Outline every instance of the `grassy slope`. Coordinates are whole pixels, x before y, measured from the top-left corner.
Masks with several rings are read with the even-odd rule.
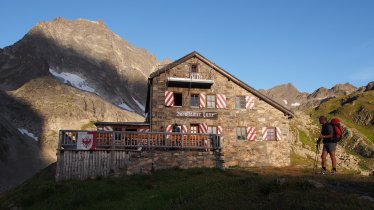
[[[358,111],[362,107],[373,112],[374,108],[374,91],[367,91],[369,92],[350,94],[352,95],[340,97],[332,99],[325,103],[319,106],[318,110],[312,110],[311,113],[313,119],[318,119],[318,116],[325,115],[331,118],[336,116],[340,118],[344,124],[351,128],[355,128],[361,133],[367,137],[368,139],[374,143],[374,127],[369,125],[370,126],[359,125],[353,121],[354,116]],[[359,97],[352,103],[348,103],[342,106],[340,101],[355,96]]]
[[[67,181],[56,183],[51,180],[45,180],[45,178],[36,178],[5,195],[0,196],[0,209],[17,206],[26,209],[253,209],[257,208],[264,209],[364,209],[374,208],[373,202],[357,198],[364,194],[374,197],[374,182],[373,178],[348,176],[327,177],[311,176],[309,171],[292,168],[277,169],[271,168],[253,170],[232,169],[225,171],[211,169],[167,170],[159,171],[152,175],[140,175],[82,181]],[[323,184],[324,188],[317,188],[307,180],[311,179]],[[277,182],[277,178],[285,178],[284,185]]]

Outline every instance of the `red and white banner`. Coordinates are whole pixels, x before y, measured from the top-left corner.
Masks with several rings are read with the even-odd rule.
[[[78,150],[95,150],[96,148],[96,132],[78,132],[77,147]]]
[[[246,96],[246,109],[253,109],[254,107],[254,97],[252,96]]]
[[[262,130],[262,134],[263,140],[267,140],[267,127],[263,127]]]
[[[216,94],[217,101],[216,106],[216,108],[226,108],[226,96],[223,94]]]
[[[201,108],[205,108],[206,106],[206,95],[204,94],[200,94],[199,97],[199,107]]]
[[[279,127],[276,127],[276,132],[277,140],[282,140],[282,135],[281,131]]]
[[[217,126],[217,134],[220,135],[223,133],[223,129],[222,126]]]
[[[199,124],[200,133],[208,133],[208,127],[207,123],[203,123]]]
[[[147,129],[141,128],[143,129],[138,129],[138,132],[149,132],[150,130],[151,129]]]
[[[246,131],[247,136],[247,140],[252,141],[256,140],[256,128],[254,127],[247,127],[247,133]]]
[[[174,106],[174,96],[173,92],[167,91],[165,91],[165,106],[171,107]]]

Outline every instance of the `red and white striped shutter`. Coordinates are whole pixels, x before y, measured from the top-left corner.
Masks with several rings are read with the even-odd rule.
[[[276,132],[277,140],[282,140],[282,135],[281,131],[279,127],[276,127]]]
[[[267,127],[263,127],[262,130],[262,134],[263,140],[267,140]]]
[[[254,97],[252,96],[246,96],[246,109],[253,109],[254,107]]]
[[[141,128],[143,129],[138,129],[138,132],[149,132],[150,130],[151,129],[147,129]]]
[[[200,133],[208,133],[208,127],[207,123],[203,123],[199,124]]]
[[[220,135],[222,134],[223,130],[222,126],[217,126],[217,134]]]
[[[247,127],[247,139],[248,141],[252,141],[256,140],[256,127]]]
[[[223,94],[216,94],[216,98],[217,102],[216,104],[216,108],[226,108],[226,96]]]
[[[167,125],[166,130],[166,132],[172,132],[172,127],[174,126],[170,125]],[[172,135],[166,135],[166,137],[168,140],[171,136]]]
[[[165,91],[165,106],[171,107],[174,106],[174,96],[173,92],[169,91]]]
[[[181,128],[182,133],[187,133],[188,132],[187,125],[182,125],[182,130]]]
[[[113,131],[113,128],[110,126],[104,126],[104,131]]]
[[[199,97],[199,107],[201,108],[205,108],[206,106],[206,95],[204,94],[200,94]]]
[[[166,132],[172,132],[172,125],[168,125],[166,128]]]

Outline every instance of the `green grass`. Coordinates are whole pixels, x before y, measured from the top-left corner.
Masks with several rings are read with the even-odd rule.
[[[370,125],[364,126],[365,125],[360,125],[354,122],[354,115],[363,107],[373,113],[374,113],[374,91],[368,91],[368,92],[352,94],[348,96],[344,96],[332,99],[327,102],[320,105],[317,110],[310,110],[310,113],[313,119],[317,122],[320,115],[324,115],[330,118],[337,117],[341,119],[344,124],[351,128],[354,128],[367,137],[370,141],[374,143],[374,126]],[[341,106],[341,101],[346,100],[351,97],[356,97],[358,98],[352,102],[354,103],[347,103]]]
[[[81,126],[81,130],[85,130],[96,129],[96,127],[94,123],[96,122],[92,121],[89,121],[89,122]]]
[[[314,150],[316,146],[316,142],[313,141],[306,133],[301,130],[299,130],[299,138],[302,143],[305,146],[303,147],[307,146],[310,148],[308,149]]]
[[[195,169],[183,170],[175,169],[159,171],[151,175],[139,175],[114,178],[99,178],[95,180],[55,182],[44,178],[35,178],[12,191],[0,197],[0,209],[18,207],[22,209],[369,209],[374,207],[369,201],[358,199],[358,196],[364,193],[374,197],[374,180],[369,178],[342,175],[335,177],[327,177],[311,176],[309,171],[292,168],[259,168],[255,169],[229,169],[225,171],[214,169]],[[311,179],[320,182],[326,187],[316,188],[307,180]],[[285,184],[277,182],[281,178],[285,178]]]

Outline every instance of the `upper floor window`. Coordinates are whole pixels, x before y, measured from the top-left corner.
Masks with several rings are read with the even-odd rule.
[[[245,96],[237,96],[236,99],[235,108],[238,109],[245,109],[246,107],[246,100]]]
[[[207,95],[207,108],[216,108],[216,95]]]
[[[266,135],[266,139],[269,140],[276,140],[276,128],[272,127],[268,128],[267,127]]]
[[[236,135],[238,140],[246,140],[246,128],[244,127],[237,127],[236,130]]]
[[[196,64],[192,64],[191,67],[191,73],[198,73],[198,65]]]
[[[197,94],[191,94],[190,101],[190,106],[193,107],[199,107],[199,95]]]
[[[182,93],[174,93],[174,106],[182,106],[183,105],[182,100]]]

